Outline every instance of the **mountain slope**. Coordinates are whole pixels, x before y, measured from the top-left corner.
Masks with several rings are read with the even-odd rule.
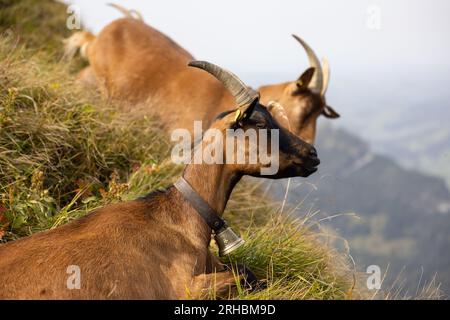
[[[310,193],[307,201],[320,211],[319,218],[344,213],[356,213],[360,218],[339,217],[329,221],[329,227],[349,241],[352,255],[361,267],[374,264],[386,267],[390,262],[390,270],[388,279],[391,283],[404,266],[409,288],[416,287],[423,266],[424,270],[424,279],[430,280],[436,271],[445,291],[450,292],[450,256],[447,251],[450,244],[450,194],[443,179],[430,176],[414,170],[403,168],[390,158],[373,152],[367,143],[344,130],[323,126],[318,134],[317,148],[322,162],[319,173],[306,180],[310,185],[303,182],[300,186],[291,188],[288,200],[293,204],[305,198]],[[275,187],[278,199],[284,197],[283,188]]]

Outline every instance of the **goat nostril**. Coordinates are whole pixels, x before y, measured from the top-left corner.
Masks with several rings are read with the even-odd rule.
[[[309,153],[310,157],[317,157],[317,152],[315,148],[313,147],[311,148]]]

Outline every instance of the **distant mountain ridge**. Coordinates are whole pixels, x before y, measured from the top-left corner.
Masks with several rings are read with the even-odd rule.
[[[314,208],[321,211],[320,218],[342,213],[355,212],[361,219],[337,218],[326,224],[348,240],[354,257],[359,265],[364,266],[375,264],[386,267],[390,263],[390,274],[395,277],[405,266],[410,288],[416,286],[421,267],[424,267],[424,279],[430,279],[437,271],[438,280],[442,282],[446,292],[450,292],[450,255],[448,249],[450,245],[450,194],[444,179],[424,174],[415,170],[405,169],[392,159],[372,151],[368,143],[343,129],[335,129],[330,126],[324,126],[318,133],[317,147],[322,163],[319,172],[305,180],[298,179],[300,186],[295,187],[296,183],[292,183],[288,201],[295,204],[305,198],[308,193],[312,192],[306,202],[313,203]],[[273,194],[280,199],[284,196],[286,181],[272,185]],[[315,185],[316,191],[307,184]]]
[[[381,108],[371,107],[365,108],[364,121],[358,117],[353,116],[352,127],[353,132],[357,132],[370,143],[374,150],[398,160],[403,166],[445,178],[448,186],[450,187],[450,127],[447,122],[450,117],[450,106],[446,97],[435,98],[428,101],[415,101],[410,97],[405,97],[401,104],[393,105],[387,101],[385,105],[392,105],[392,108]]]

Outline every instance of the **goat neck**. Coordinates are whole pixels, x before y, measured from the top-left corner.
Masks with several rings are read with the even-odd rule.
[[[233,189],[242,176],[241,174],[235,172],[229,167],[231,166],[216,164],[189,164],[186,168],[183,175],[184,178],[194,189],[209,205],[220,216],[222,216],[228,200]]]

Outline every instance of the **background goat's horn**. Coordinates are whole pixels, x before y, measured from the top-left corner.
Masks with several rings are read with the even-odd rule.
[[[330,77],[330,71],[328,59],[324,58],[322,59],[323,75],[323,85],[321,93],[322,97],[323,96],[325,95],[328,88]]]
[[[298,36],[293,34],[292,36],[300,43],[305,50],[307,54],[309,60],[310,66],[315,68],[316,72],[315,72],[313,77],[310,82],[309,87],[312,91],[322,94],[323,90],[324,84],[324,79],[323,70],[320,62],[317,56],[308,44]]]
[[[231,72],[211,63],[204,61],[191,61],[188,65],[192,67],[195,67],[206,71],[218,79],[233,96],[235,99],[238,106],[241,107],[249,104],[255,101],[260,96],[257,92],[252,89],[248,87],[235,75]]]
[[[112,7],[116,9],[122,13],[126,18],[133,18],[133,17],[130,11],[119,5],[112,3],[107,3],[107,5]]]

